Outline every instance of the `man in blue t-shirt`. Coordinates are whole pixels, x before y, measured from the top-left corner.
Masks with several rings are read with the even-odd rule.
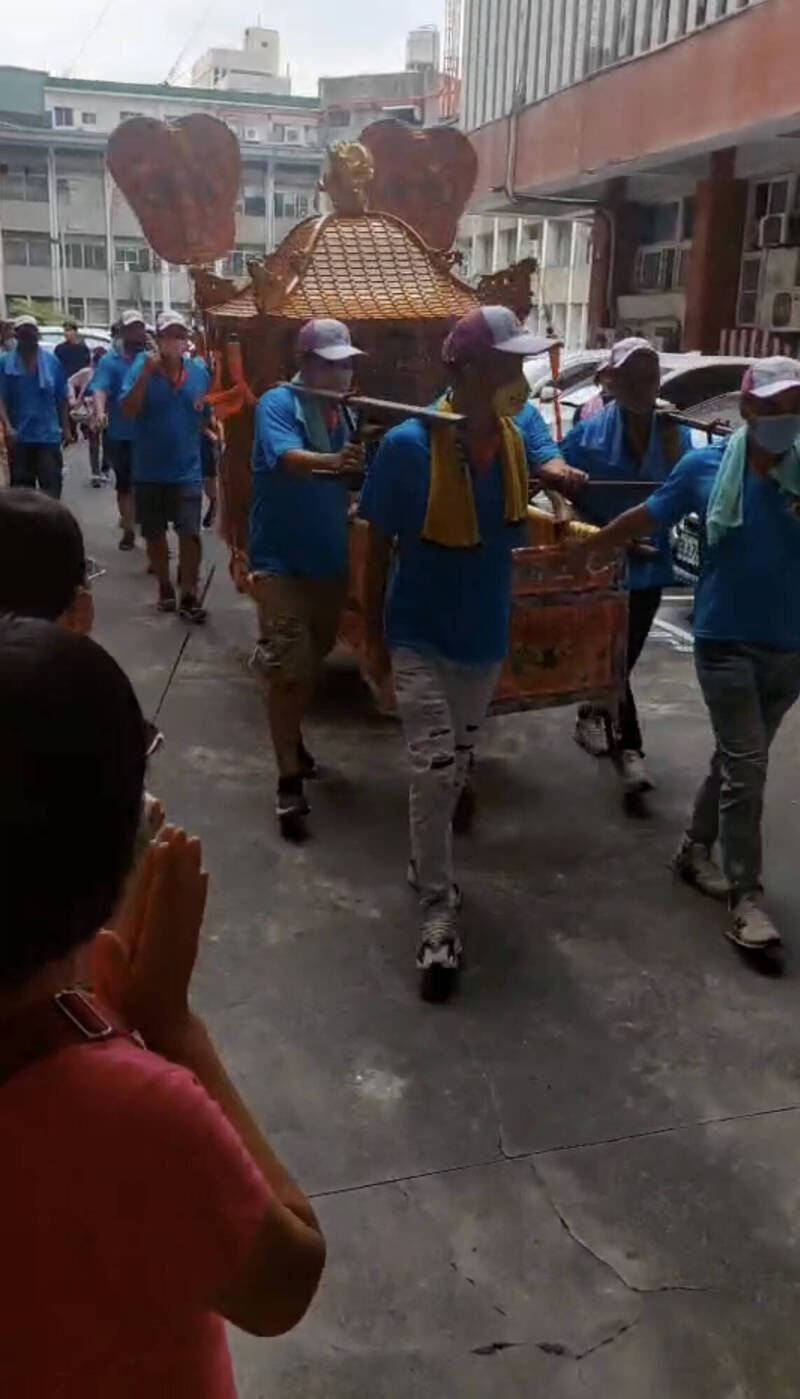
[[[497,306],[478,309],[458,322],[443,346],[450,384],[442,406],[465,416],[457,430],[408,420],[386,434],[366,477],[359,510],[369,523],[366,599],[368,668],[376,685],[384,679],[389,663],[412,770],[410,794],[411,883],[421,898],[422,926],[417,958],[423,998],[440,1000],[453,990],[462,952],[457,920],[460,894],[452,875],[451,822],[480,728],[484,722],[507,647],[511,600],[512,550],[527,542],[528,469],[567,492],[586,479],[564,465],[547,434],[525,408],[528,396],[522,357],[546,350],[547,342],[525,331],[510,310]]]
[[[124,416],[120,404],[123,384],[134,362],[144,349],[146,342],[146,328],[142,314],[133,308],[123,312],[119,324],[119,339],[98,361],[87,389],[91,399],[96,431],[104,435],[105,451],[114,472],[121,530],[119,548],[124,551],[135,548],[132,470],[133,443],[136,436],[136,422]]]
[[[732,915],[728,934],[739,946],[760,951],[779,942],[779,935],[761,903],[761,822],[769,749],[782,720],[800,694],[800,362],[780,357],[756,361],[745,374],[740,408],[746,425],[721,445],[685,454],[665,483],[641,505],[620,516],[582,549],[603,553],[630,539],[668,528],[692,511],[704,521],[700,576],[695,597],[695,657],[698,677],[717,742],[709,774],[698,793],[689,827],[674,862],[677,872],[706,895],[729,898]],[[718,838],[722,850],[724,876],[711,857]]]
[[[0,355],[0,427],[5,433],[10,455],[10,481],[12,486],[38,488],[57,499],[61,496],[63,465],[61,445],[71,437],[66,376],[57,358],[39,345],[39,327],[34,317],[26,314],[15,319],[16,347]]]
[[[179,542],[180,615],[184,620],[200,624],[207,616],[197,594],[201,554],[200,533],[202,493],[200,432],[208,410],[204,403],[211,379],[206,369],[188,356],[189,329],[183,317],[175,311],[163,311],[157,320],[157,354],[138,354],[124,378],[119,402],[123,416],[135,424],[132,469],[136,517],[146,542],[149,562],[159,584],[158,610],[173,613],[178,605],[170,573],[167,531],[170,524],[177,530]]]
[[[299,372],[294,381],[265,392],[256,408],[252,469],[249,555],[261,637],[254,658],[269,680],[268,711],[270,730],[278,769],[277,814],[283,834],[292,839],[304,834],[303,820],[309,811],[303,780],[317,775],[316,762],[304,744],[301,726],[312,699],[319,666],[334,646],[347,586],[348,558],[347,538],[348,490],[338,474],[363,465],[363,447],[350,441],[352,426],[345,409],[302,395],[303,387],[345,394],[351,387],[355,358],[363,353],[353,346],[347,326],[337,320],[319,319],[305,323],[298,339]]]
[[[641,482],[661,482],[691,445],[690,429],[656,418],[655,411],[661,377],[658,353],[642,338],[630,337],[615,344],[604,372],[604,389],[614,398],[606,407],[577,423],[561,444],[565,460],[587,472],[594,487],[578,499],[579,513],[592,524],[603,525],[625,508],[641,500]],[[613,753],[626,797],[634,797],[654,786],[644,766],[643,739],[636,706],[629,679],[618,714],[613,715],[589,705],[579,711],[575,737],[592,754]],[[629,614],[627,668],[629,677],[642,651],[661,601],[663,588],[673,580],[668,532],[663,530],[645,544],[636,544],[629,559]],[[631,492],[598,488],[602,480],[631,481]]]

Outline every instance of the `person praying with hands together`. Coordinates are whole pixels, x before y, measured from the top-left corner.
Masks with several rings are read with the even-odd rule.
[[[299,1322],[314,1295],[324,1263],[325,1245],[311,1206],[282,1167],[228,1078],[204,1024],[190,1009],[189,990],[206,898],[200,844],[174,828],[166,827],[131,877],[147,746],[142,716],[130,684],[111,657],[88,638],[46,622],[6,617],[0,621],[0,870],[4,894],[4,935],[0,943],[0,1129],[15,1148],[3,1156],[2,1235],[14,1284],[5,1301],[6,1331],[0,1358],[0,1393],[82,1399],[91,1393],[133,1399],[169,1394],[182,1399],[235,1399],[223,1319],[261,1337],[283,1333]],[[34,850],[48,849],[48,880],[37,878]],[[95,996],[75,990],[90,981]]]

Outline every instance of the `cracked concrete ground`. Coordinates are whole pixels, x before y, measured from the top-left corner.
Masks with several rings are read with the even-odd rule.
[[[90,491],[78,460],[67,491],[108,574],[97,583],[98,636],[129,669],[148,713],[159,705],[167,743],[151,775],[172,816],[202,835],[213,885],[195,993],[245,1096],[316,1203],[328,1238],[329,1264],[317,1303],[296,1333],[272,1343],[232,1337],[241,1399],[531,1399],[795,1399],[799,1391],[800,1019],[798,1015],[798,714],[790,719],[776,746],[766,818],[768,895],[789,947],[786,976],[768,980],[744,964],[723,939],[724,911],[671,881],[666,864],[710,744],[687,650],[672,633],[653,637],[637,679],[658,787],[650,820],[632,824],[620,811],[611,772],[576,749],[565,710],[491,721],[480,758],[481,808],[474,835],[459,845],[469,959],[459,1000],[439,1010],[416,1001],[413,965],[414,908],[405,886],[405,782],[399,732],[373,716],[349,667],[334,666],[308,733],[330,776],[314,793],[314,841],[298,849],[276,837],[272,814],[273,775],[258,688],[241,661],[254,631],[249,605],[233,593],[218,544],[209,625],[188,638],[177,620],[154,616],[142,558],[116,554],[110,496]]]

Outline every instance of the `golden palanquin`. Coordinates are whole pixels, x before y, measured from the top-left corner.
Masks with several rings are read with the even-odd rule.
[[[369,129],[358,146],[335,150],[325,187],[335,209],[297,225],[273,254],[249,265],[250,278],[244,285],[196,272],[196,295],[204,314],[210,346],[223,373],[217,396],[226,413],[226,448],[222,465],[223,532],[231,551],[233,575],[240,587],[247,587],[247,534],[254,404],[261,392],[292,376],[299,327],[310,317],[334,317],[348,323],[354,343],[368,354],[357,366],[360,393],[424,406],[446,386],[440,346],[454,321],[483,302],[503,302],[523,316],[529,308],[531,263],[483,282],[477,292],[456,274],[457,254],[433,247],[398,214],[369,208],[369,187],[391,188],[395,207],[402,204],[397,180],[378,180],[368,151]],[[582,700],[612,702],[624,684],[628,601],[616,563],[597,573],[575,572],[563,534],[576,526],[557,527],[550,516],[531,512],[531,547],[515,552],[510,651],[495,698],[495,709],[510,710]],[[350,534],[351,565],[349,598],[340,639],[360,657],[363,646],[363,574],[365,526],[354,520]],[[374,144],[385,153],[392,143],[384,122]]]

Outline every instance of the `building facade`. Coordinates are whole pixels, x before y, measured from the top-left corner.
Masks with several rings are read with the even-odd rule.
[[[433,67],[425,66],[387,74],[365,74],[319,79],[320,123],[320,144],[325,145],[338,141],[356,141],[364,128],[379,119],[392,117],[416,126],[431,125],[439,120],[443,87],[442,77]]]
[[[588,300],[590,276],[591,226],[587,221],[565,218],[560,219],[467,215],[460,221],[456,246],[462,257],[460,274],[475,285],[482,276],[500,271],[526,258],[535,258],[538,268],[531,285],[533,308],[528,322],[542,334],[551,329],[569,352],[585,346],[588,329]]]
[[[293,225],[316,209],[322,154],[318,141],[319,109],[315,99],[224,90],[220,91],[58,78],[28,70],[0,68],[0,315],[26,299],[41,307],[54,305],[86,324],[107,325],[122,310],[135,305],[153,318],[164,305],[190,311],[191,287],[185,268],[167,266],[150,250],[135,216],[105,168],[105,149],[110,134],[121,121],[137,115],[166,119],[202,112],[225,121],[239,139],[244,167],[236,218],[236,243],[218,270],[238,275],[246,272],[246,259],[272,251]]]
[[[245,29],[242,47],[238,49],[214,48],[207,51],[191,68],[191,82],[193,87],[227,91],[241,91],[274,95],[289,95],[291,88],[289,76],[280,74],[280,34],[275,30],[255,26]]]
[[[578,212],[592,220],[588,329],[590,339],[613,330],[643,332],[667,347],[712,350],[778,336],[800,345],[800,100],[794,75],[800,15],[797,0],[466,0],[463,122],[479,155],[479,178],[473,206],[480,213],[542,215]]]

